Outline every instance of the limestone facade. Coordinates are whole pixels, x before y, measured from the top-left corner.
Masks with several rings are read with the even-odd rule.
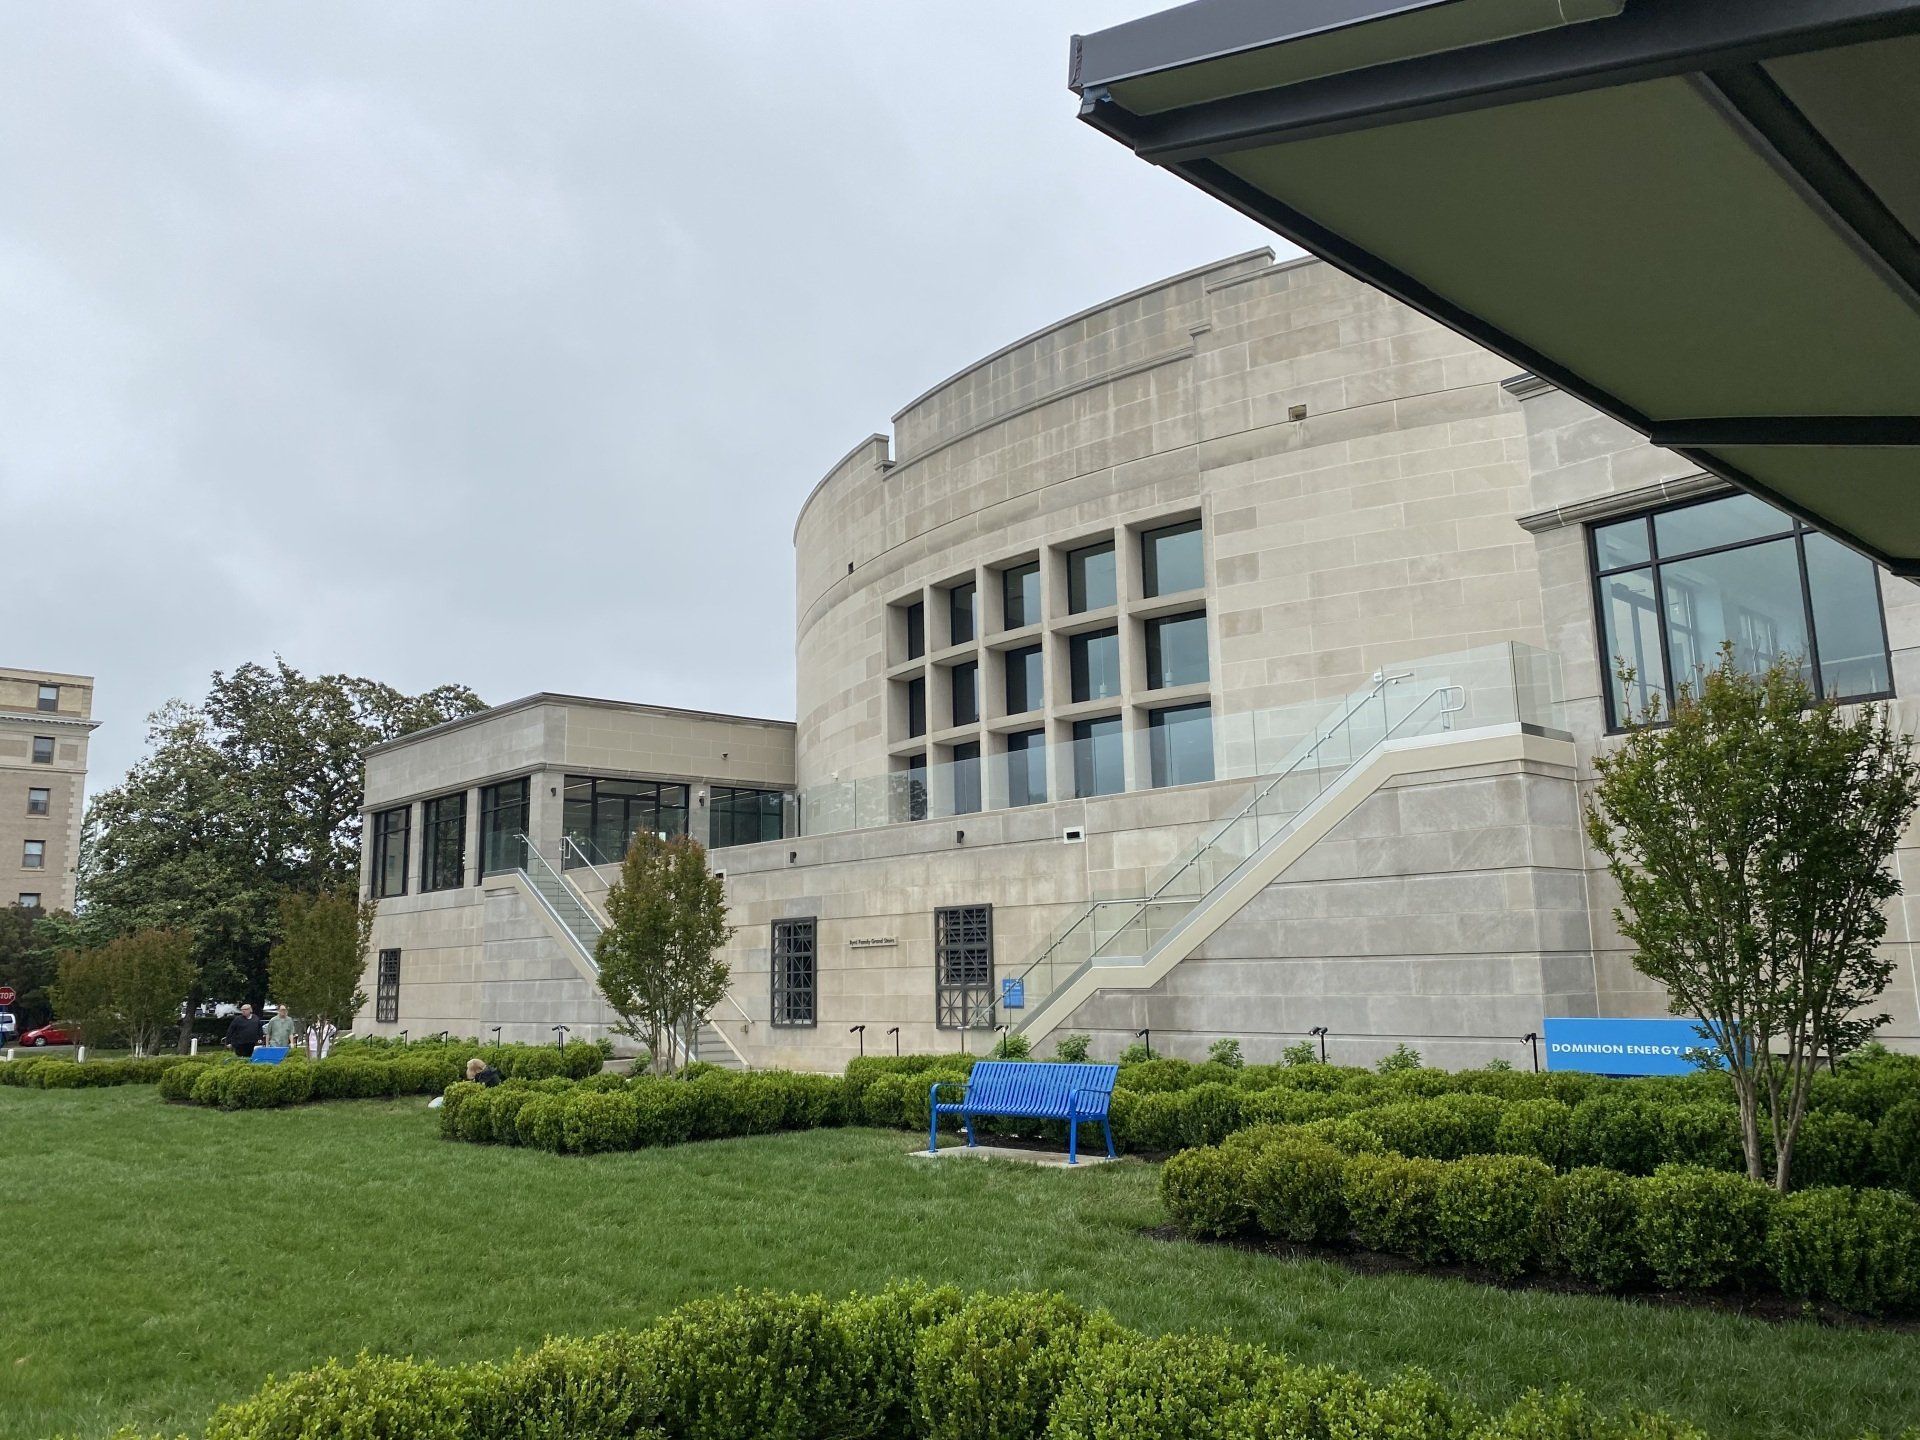
[[[91,719],[93,677],[0,667],[0,877],[0,905],[35,905],[49,911],[70,911],[74,907],[89,739],[98,722]]]

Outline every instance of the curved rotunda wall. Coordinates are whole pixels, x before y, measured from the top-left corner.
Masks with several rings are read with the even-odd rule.
[[[866,438],[815,487],[797,521],[797,781],[802,788],[884,773],[929,744],[906,737],[900,700],[904,676],[925,673],[934,764],[971,738],[992,756],[1005,711],[997,707],[998,566],[1038,557],[1051,625],[1065,611],[1065,549],[1107,536],[1117,543],[1127,734],[1136,740],[1148,712],[1138,628],[1156,611],[1140,590],[1139,531],[1196,516],[1204,522],[1209,680],[1176,698],[1212,702],[1215,719],[1344,696],[1381,665],[1509,639],[1544,643],[1531,540],[1516,524],[1530,481],[1520,408],[1497,384],[1513,367],[1317,260],[1280,262],[1258,250],[1160,282],[1060,322],[985,358],[912,402],[894,417],[894,435]],[[969,577],[979,582],[983,716],[977,727],[949,727],[943,679],[965,651],[944,651],[943,587]],[[928,664],[905,664],[900,604],[925,596]],[[1044,634],[1048,691],[1067,682],[1066,626]],[[1049,693],[1048,742],[1064,742],[1076,713]]]

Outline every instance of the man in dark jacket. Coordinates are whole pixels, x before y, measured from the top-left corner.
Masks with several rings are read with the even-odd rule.
[[[243,1004],[235,1015],[231,1017],[225,1040],[227,1046],[237,1057],[250,1057],[263,1038],[264,1028],[256,1017],[250,1004]]]

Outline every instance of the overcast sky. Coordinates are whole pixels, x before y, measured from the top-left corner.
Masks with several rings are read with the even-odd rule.
[[[1022,333],[1157,277],[1267,242],[1267,234],[1077,123],[1065,79],[1069,37],[1160,8],[1149,0],[891,0],[876,4],[425,0],[268,4],[7,0],[0,26],[0,525],[9,577],[0,662],[97,675],[92,791],[112,783],[141,750],[145,716],[169,697],[203,695],[208,672],[279,652],[302,670],[362,673],[411,690],[461,680],[493,703],[543,689],[784,717],[793,715],[791,527],[798,505],[828,466],[931,383]]]

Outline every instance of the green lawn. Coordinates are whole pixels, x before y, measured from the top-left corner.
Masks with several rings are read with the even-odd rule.
[[[452,1359],[503,1356],[552,1332],[583,1333],[641,1323],[683,1300],[740,1285],[838,1293],[912,1275],[974,1288],[1055,1287],[1145,1329],[1217,1329],[1380,1377],[1415,1363],[1492,1403],[1534,1386],[1573,1383],[1603,1401],[1668,1409],[1727,1437],[1853,1436],[1874,1426],[1891,1433],[1920,1415],[1920,1335],[1761,1322],[1594,1298],[1506,1292],[1450,1280],[1362,1278],[1330,1265],[1288,1263],[1139,1236],[1159,1219],[1153,1168],[1134,1162],[1072,1174],[1014,1166],[911,1161],[906,1135],[863,1130],[790,1135],[589,1159],[442,1142],[420,1101],[355,1103],[240,1114],[167,1106],[148,1087],[78,1092],[1,1091],[0,1226],[16,1288],[0,1308],[0,1436],[101,1435],[120,1425],[195,1431],[218,1401],[250,1392],[264,1375],[367,1349]]]

